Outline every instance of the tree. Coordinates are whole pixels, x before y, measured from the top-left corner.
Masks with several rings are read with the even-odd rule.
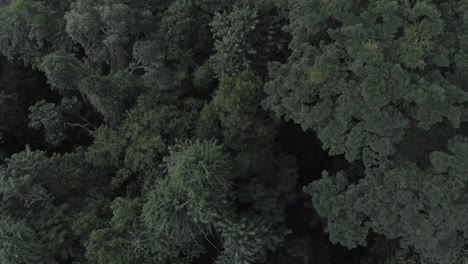
[[[29,115],[30,123],[28,125],[36,129],[44,128],[46,135],[46,141],[54,145],[60,144],[66,137],[65,130],[67,126],[72,127],[78,126],[88,131],[90,130],[86,127],[89,123],[83,125],[79,123],[73,123],[69,122],[70,115],[73,116],[74,112],[79,112],[80,105],[76,97],[71,98],[63,98],[60,105],[56,105],[42,100],[30,107],[31,114]],[[81,120],[82,122],[87,120]]]
[[[272,63],[270,67],[271,81],[266,84],[265,90],[269,96],[264,102],[264,106],[279,115],[294,120],[305,129],[314,129],[331,155],[344,154],[349,161],[362,159],[368,164],[396,154],[398,145],[410,127],[418,127],[427,130],[436,125],[449,124],[458,128],[463,119],[467,97],[466,91],[451,78],[449,72],[459,72],[465,67],[456,58],[463,40],[462,34],[458,34],[462,26],[459,8],[454,1],[446,3],[383,1],[352,3],[348,1],[338,1],[322,4],[318,1],[291,1],[289,17],[291,22],[287,30],[294,36],[289,46],[293,51],[287,64]]]
[[[8,264],[19,263],[23,264],[32,263],[36,263],[42,259],[40,257],[45,250],[40,243],[35,232],[22,221],[15,221],[9,218],[3,216],[0,220],[0,233],[1,237],[0,242],[1,247],[0,252],[0,259],[3,263]]]
[[[220,229],[224,241],[223,246],[224,249],[218,257],[215,263],[224,264],[232,263],[247,264],[254,263],[257,261],[264,261],[268,250],[274,250],[282,241],[288,232],[285,230],[280,230],[275,233],[267,224],[255,219],[250,219],[242,218],[239,220],[234,220],[228,219],[220,223],[218,228]]]
[[[449,260],[445,262],[437,262],[436,260],[430,259],[426,259],[422,258],[417,255],[412,255],[407,252],[403,251],[399,251],[385,261],[385,264],[432,264],[439,263],[450,264],[454,264],[465,263],[467,260],[467,254],[466,250],[463,250],[456,254],[452,256],[451,256]]]
[[[59,49],[69,49],[73,44],[65,33],[63,29],[65,23],[63,16],[69,6],[71,1],[53,1],[19,0],[14,0],[5,5],[3,2],[0,8],[0,50],[1,54],[10,60],[15,59],[21,60],[25,63],[29,63],[35,66],[39,64],[44,56]]]
[[[273,137],[274,129],[274,122],[268,118],[268,114],[261,109],[259,105],[264,96],[260,79],[255,75],[250,72],[243,72],[232,77],[228,77],[222,78],[211,103],[218,114],[220,123],[223,129],[222,133],[224,138],[224,143],[237,150],[245,149],[247,146],[260,138],[265,142],[269,141]]]
[[[120,124],[124,117],[125,111],[130,109],[134,104],[138,95],[139,85],[138,80],[126,71],[122,71],[106,76],[92,76],[82,79],[79,86],[79,90],[89,99],[91,104],[96,108],[98,112],[102,114],[106,122],[112,126]]]
[[[466,262],[467,238],[466,218],[468,154],[467,5],[463,0],[332,0],[222,0],[0,0],[0,97],[0,263],[92,263],[99,264],[206,263],[287,263],[458,264]]]
[[[213,35],[215,39],[214,46],[216,53],[210,57],[210,62],[214,70],[218,77],[231,76],[246,70],[253,71],[262,76],[264,76],[266,72],[265,64],[270,61],[283,60],[288,38],[281,29],[286,24],[286,20],[284,16],[280,15],[276,5],[271,0],[253,1],[237,1],[230,7],[225,8],[224,12],[216,12],[211,24]]]
[[[229,208],[229,195],[232,183],[230,178],[232,177],[230,159],[228,155],[224,153],[221,146],[209,141],[185,141],[174,146],[171,151],[171,155],[165,161],[168,176],[158,182],[148,194],[147,202],[143,205],[143,214],[144,224],[148,233],[153,252],[159,254],[162,259],[176,259],[181,256],[185,256],[190,259],[204,251],[202,242],[210,236],[211,227],[220,220]]]
[[[113,214],[109,227],[92,231],[86,245],[86,258],[94,263],[146,263],[145,258],[145,253],[146,241],[142,238],[140,218],[141,208],[141,202],[137,199],[127,199],[119,197],[113,200],[111,207]]]
[[[83,64],[80,60],[72,55],[60,52],[49,55],[45,57],[40,67],[45,73],[52,87],[62,92],[79,92],[85,96],[96,110],[103,115],[106,122],[112,125],[115,125],[122,121],[125,110],[129,109],[133,104],[139,92],[139,83],[137,79],[127,71],[120,71],[104,76],[91,73],[92,69]]]
[[[371,228],[376,233],[384,235],[388,239],[399,239],[402,248],[412,247],[425,258],[443,262],[448,260],[466,247],[466,226],[464,222],[467,216],[465,208],[467,181],[466,170],[468,165],[465,158],[468,153],[468,142],[466,138],[456,137],[447,144],[448,152],[432,152],[430,156],[431,165],[423,170],[414,164],[406,161],[402,161],[367,169],[366,176],[356,184],[350,184],[344,172],[332,177],[325,173],[323,178],[307,187],[305,191],[313,196],[313,203],[319,215],[327,218],[327,229],[330,234],[330,240],[335,243],[340,243],[351,248],[361,245],[366,245],[366,237]]]
[[[83,0],[75,1],[71,6],[71,10],[63,17],[66,21],[66,31],[70,38],[81,45],[85,50],[87,60],[98,69],[105,65],[109,67],[111,72],[123,70],[127,68],[131,60],[131,50],[133,39],[141,27],[137,22],[138,13],[138,9],[128,3],[130,1],[116,1],[112,2],[104,1],[94,1]]]
[[[223,144],[234,154],[233,158],[237,169],[235,173],[238,180],[239,190],[236,195],[242,203],[247,204],[271,223],[277,224],[284,221],[284,208],[296,198],[294,191],[297,175],[297,169],[294,158],[279,150],[275,149],[273,142],[277,128],[276,120],[272,119],[269,114],[261,109],[260,103],[265,96],[263,91],[260,78],[247,70],[231,77],[226,76],[222,78],[211,102],[205,105],[199,115],[197,137],[204,138],[216,138],[222,140]]]
[[[64,212],[66,205],[55,203],[53,195],[41,184],[51,164],[49,160],[45,157],[44,152],[34,152],[27,149],[26,151],[16,154],[6,161],[7,165],[0,167],[0,195],[2,202],[0,209],[1,224],[0,228],[2,235],[1,241],[2,247],[0,258],[7,263],[52,263],[61,257],[66,257],[68,249],[65,242],[67,217]],[[25,255],[16,255],[23,252]]]
[[[218,76],[231,75],[239,72],[248,69],[251,63],[250,57],[256,53],[252,41],[252,35],[258,22],[256,10],[248,6],[242,7],[236,5],[231,13],[224,12],[223,14],[218,13],[211,24],[215,38],[216,36],[215,47],[217,53],[211,57],[213,68]]]
[[[61,92],[64,92],[68,90],[78,90],[81,81],[85,78],[91,75],[91,70],[83,65],[83,64],[79,59],[72,55],[61,51],[52,53],[43,58],[39,67],[45,74],[49,83],[53,89],[56,89]]]

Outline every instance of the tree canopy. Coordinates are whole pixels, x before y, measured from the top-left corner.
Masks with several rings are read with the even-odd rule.
[[[468,3],[463,0],[261,0],[257,1],[237,0],[0,0],[0,262],[7,264],[151,264],[156,263],[277,264],[468,264]]]

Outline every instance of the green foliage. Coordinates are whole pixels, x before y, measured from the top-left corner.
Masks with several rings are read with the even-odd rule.
[[[88,148],[86,152],[86,160],[100,167],[112,167],[117,168],[121,165],[121,161],[124,151],[124,139],[120,135],[119,131],[113,130],[107,126],[100,126],[97,130],[93,132],[94,140],[93,145]]]
[[[279,151],[274,150],[271,146],[275,133],[275,121],[271,120],[266,112],[261,109],[259,105],[264,96],[260,79],[252,73],[245,71],[234,76],[222,78],[213,98],[214,99],[201,110],[197,126],[197,138],[220,138],[224,144],[235,153],[234,157],[236,168],[236,176],[240,179],[238,195],[241,202],[252,205],[253,208],[272,223],[281,223],[284,219],[284,208],[295,199],[294,191],[297,175],[297,169],[295,163],[295,159]]]
[[[263,0],[261,1],[235,1],[235,3],[230,3],[231,7],[225,8],[223,12],[216,12],[212,22],[210,23],[215,41],[214,46],[216,53],[210,57],[210,62],[213,66],[213,69],[218,77],[231,76],[246,70],[253,71],[262,75],[266,75],[266,62],[273,61],[283,60],[287,49],[287,41],[289,37],[282,31],[282,27],[286,24],[286,16],[277,14],[279,12],[272,0]]]
[[[88,242],[86,244],[86,258],[94,263],[143,263],[144,258],[143,254],[144,246],[139,228],[140,224],[141,201],[137,200],[132,200],[121,198],[116,198],[112,203],[111,208],[113,212],[113,216],[110,222],[112,227],[95,230],[91,232]]]
[[[198,20],[203,16],[195,11],[197,11],[194,1],[184,0],[177,0],[179,1],[174,1],[164,13],[161,22],[161,44],[163,47],[163,51],[169,60],[177,60],[181,62],[181,64],[190,63],[190,54],[195,41],[197,41],[196,36],[200,21]]]
[[[126,148],[125,165],[133,171],[150,171],[155,168],[154,163],[162,163],[162,157],[168,154],[168,147],[175,143],[175,139],[179,139],[189,137],[194,117],[192,113],[182,111],[172,105],[162,105],[155,108],[155,103],[149,98],[141,97],[137,105],[128,115],[122,126],[123,130],[123,137],[126,141],[127,150]]]
[[[220,118],[226,127],[232,127],[236,124],[242,124],[239,119],[246,116],[254,114],[258,109],[258,103],[261,99],[263,94],[261,87],[261,82],[258,77],[249,72],[243,72],[237,76],[224,78],[222,79],[216,94],[213,99],[213,103],[218,110],[222,111],[220,114]]]
[[[228,205],[228,197],[231,186],[231,168],[229,156],[224,153],[221,146],[209,141],[198,141],[194,142],[186,141],[177,144],[171,151],[171,155],[166,159],[167,177],[157,182],[148,195],[147,201],[143,207],[143,217],[145,226],[152,243],[153,250],[159,254],[161,259],[175,259],[182,254],[190,258],[195,257],[203,250],[202,241],[210,231],[210,226],[214,225],[222,216],[223,212]]]
[[[138,81],[130,74],[124,71],[120,71],[111,75],[103,76],[91,76],[87,78],[83,78],[80,82],[79,87],[80,92],[81,92],[87,96],[91,103],[97,110],[100,113],[104,116],[105,121],[111,125],[116,125],[122,121],[125,110],[129,109],[133,105],[138,93],[139,85]]]
[[[454,7],[455,3],[423,2],[376,1],[367,4],[361,1],[355,5],[347,1],[336,1],[326,4],[316,1],[296,1],[290,8],[288,30],[293,36],[290,46],[293,52],[286,64],[272,63],[270,68],[271,81],[267,83],[265,89],[269,96],[263,104],[278,115],[295,121],[305,129],[314,129],[331,155],[344,154],[349,161],[363,159],[366,164],[397,154],[397,146],[410,126],[416,126],[427,130],[433,126],[449,121],[454,127],[458,127],[464,114],[467,97],[466,91],[445,74],[449,71],[459,72],[461,68],[453,55],[460,51],[462,36],[456,33],[460,30],[461,18],[454,12],[441,14]]]
[[[175,143],[176,138],[185,138],[190,137],[195,121],[196,113],[182,109],[174,105],[158,104],[159,100],[155,97],[146,96],[142,96],[137,100],[137,104],[131,111],[127,112],[126,116],[119,127],[102,126],[93,133],[94,137],[94,144],[88,148],[86,156],[89,161],[100,166],[115,169],[117,173],[112,182],[113,187],[119,186],[124,181],[133,175],[138,175],[138,179],[150,184],[153,178],[158,178],[162,171],[159,165],[163,162],[163,157],[169,154],[169,146]]]
[[[34,231],[25,224],[24,221],[16,221],[2,216],[0,219],[0,259],[2,263],[8,264],[12,264],[16,263],[20,264],[37,263],[41,260],[41,256],[45,250],[40,243]]]
[[[106,1],[92,1],[84,0],[82,1],[76,1],[72,4],[71,9],[64,17],[66,21],[66,32],[73,40],[81,45],[86,51],[87,58],[94,64],[98,65],[102,63],[106,63],[114,70],[123,70],[128,66],[131,48],[131,35],[137,33],[133,31],[138,29],[137,22],[137,11],[127,4],[128,1],[116,1],[112,2]]]
[[[350,248],[354,248],[360,245],[365,245],[368,231],[370,227],[369,223],[363,223],[366,215],[356,210],[348,210],[354,206],[354,201],[342,193],[348,191],[346,188],[348,184],[346,177],[341,172],[334,177],[330,177],[327,173],[323,173],[322,178],[303,190],[310,195],[314,195],[313,202],[318,214],[327,218],[327,231],[330,232],[330,240],[335,243],[339,243]],[[354,188],[350,188],[349,193],[356,196]],[[355,228],[350,228],[351,225]]]
[[[466,116],[467,94],[458,76],[464,67],[456,58],[463,48],[464,35],[463,16],[458,1],[334,1],[326,3],[322,1],[290,1],[287,6],[290,23],[285,29],[293,36],[289,45],[292,51],[287,63],[270,63],[270,80],[264,85],[268,96],[262,104],[278,115],[301,125],[304,130],[313,129],[330,155],[343,155],[352,164],[339,168],[332,168],[332,173],[324,173],[321,179],[306,188],[319,215],[324,217],[331,241],[351,248],[367,245],[377,234],[384,235],[386,239],[399,241],[401,247],[414,249],[417,255],[441,263],[467,245],[463,222],[464,191],[466,177],[462,172],[466,164],[459,157],[464,156],[465,139],[456,138],[445,148],[442,143],[457,134],[466,134]],[[346,170],[334,176],[328,176],[341,169]]]
[[[79,106],[77,98],[73,97],[74,98],[63,98],[60,105],[56,105],[52,103],[49,103],[44,100],[39,101],[34,105],[30,107],[31,114],[29,116],[30,121],[29,125],[36,129],[44,128],[46,135],[46,141],[54,145],[58,145],[66,138],[65,129],[67,125],[80,125],[78,124],[72,124],[67,122],[66,119],[68,115],[73,114],[74,111],[79,111]]]
[[[134,221],[138,221],[138,217],[140,213],[142,205],[140,200],[136,199],[132,200],[121,198],[116,198],[113,202],[111,206],[113,213],[113,217],[111,220],[111,224],[115,229],[124,231],[125,229],[134,225]]]
[[[193,83],[195,87],[198,91],[203,92],[210,91],[213,87],[216,81],[215,76],[215,74],[210,64],[209,63],[205,63],[199,67],[194,71],[193,78]]]
[[[14,155],[6,161],[8,165],[0,168],[0,188],[3,201],[2,208],[9,208],[14,209],[13,205],[21,205],[27,208],[37,202],[47,201],[50,197],[46,190],[36,182],[47,172],[50,163],[45,156],[45,152],[33,152],[28,149],[26,151]],[[20,213],[21,211],[18,207],[15,213]]]
[[[468,253],[465,249],[459,252],[450,257],[448,261],[440,262],[436,260],[432,259],[428,259],[422,258],[417,255],[412,255],[405,251],[401,250],[396,252],[396,253],[385,261],[385,264],[434,264],[438,263],[443,264],[457,264],[466,263],[468,260]]]
[[[226,197],[231,187],[231,166],[229,156],[223,152],[222,147],[213,142],[203,141],[198,141],[194,142],[183,142],[175,145],[171,151],[171,155],[165,160],[167,168],[168,178],[171,191],[177,191],[178,195],[187,196],[181,201],[189,202],[182,206],[188,211],[188,215],[192,217],[194,222],[199,223],[208,224],[218,217],[220,209],[226,201]]]
[[[465,1],[411,0],[288,0],[230,0],[226,1],[204,0],[0,0],[0,56],[0,110],[0,263],[92,263],[99,264],[206,263],[289,263],[466,264],[467,235],[468,107],[467,73],[467,6]]]
[[[196,137],[200,139],[219,139],[222,129],[219,118],[217,110],[213,104],[206,104],[200,112],[200,116],[197,122]]]
[[[131,263],[135,263],[133,255],[129,248],[128,243],[125,239],[122,239],[119,235],[115,234],[115,231],[111,229],[102,229],[92,232],[90,240],[87,245],[87,257],[91,262],[96,263],[114,263],[118,264]]]
[[[257,11],[249,6],[242,7],[236,5],[231,12],[217,13],[211,24],[214,37],[216,38],[215,45],[216,54],[211,57],[211,62],[213,65],[213,69],[218,76],[228,75],[232,75],[243,70],[249,69],[251,62],[250,56],[256,53],[252,41],[252,36],[258,22],[257,15]]]
[[[78,240],[87,241],[93,231],[103,227],[106,225],[105,219],[99,218],[97,212],[97,208],[89,208],[90,206],[86,209],[81,211],[79,215],[77,215],[75,221],[72,223],[71,228],[74,235]]]
[[[51,86],[63,92],[70,90],[77,90],[86,96],[94,107],[101,113],[109,124],[114,125],[120,122],[126,109],[131,106],[138,92],[138,80],[128,72],[124,71],[119,71],[109,75],[103,76],[91,73],[91,69],[87,67],[79,60],[73,56],[59,52],[47,56],[42,63],[40,67],[45,73]]]
[[[60,91],[73,90],[77,90],[80,84],[81,80],[89,75],[89,72],[77,58],[71,55],[60,52],[52,53],[45,57],[39,67],[45,74],[52,88],[54,88]]]
[[[4,258],[5,263],[54,263],[54,259],[66,255],[66,245],[64,241],[66,233],[65,227],[67,219],[64,213],[66,205],[55,204],[53,196],[41,183],[48,172],[51,162],[42,152],[33,152],[28,149],[26,151],[16,154],[7,160],[7,166],[0,167],[0,196],[2,200],[0,207],[0,214],[2,218],[1,231],[4,235],[1,242],[5,247],[0,258]],[[18,252],[24,252],[25,256],[17,256]],[[32,250],[26,253],[27,250]]]
[[[55,155],[50,158],[51,165],[47,175],[43,181],[44,186],[51,191],[56,199],[69,205],[66,212],[73,214],[80,212],[90,204],[92,200],[99,199],[110,192],[110,186],[108,186],[109,181],[113,175],[110,169],[88,161],[83,150],[77,150],[74,152],[61,155]]]
[[[47,1],[49,2],[30,0],[15,0],[9,1],[8,5],[1,5],[0,10],[0,53],[4,56],[11,60],[15,58],[34,65],[39,64],[44,56],[59,49],[66,49],[71,47],[71,41],[66,35],[63,29],[64,23],[63,16],[70,1],[66,0],[56,3],[56,1]]]
[[[281,230],[275,233],[271,231],[271,227],[267,224],[262,222],[244,218],[236,221],[227,220],[220,223],[218,228],[222,231],[221,235],[224,241],[223,246],[224,249],[218,257],[215,263],[220,264],[236,263],[245,264],[255,263],[257,261],[264,261],[268,250],[274,250],[284,238],[288,232]]]
[[[219,87],[211,103],[218,114],[221,125],[223,129],[224,143],[236,149],[243,149],[252,141],[256,141],[260,138],[266,141],[270,140],[272,136],[272,131],[271,120],[267,120],[268,117],[259,106],[260,101],[264,98],[261,82],[259,78],[250,72],[243,72],[233,77],[226,77],[221,80]]]
[[[142,68],[144,70],[144,74],[141,77],[144,85],[150,89],[167,90],[173,87],[174,81],[174,74],[168,66],[164,64],[163,57],[162,53],[160,52],[160,48],[159,44],[155,41],[139,41],[134,44],[133,51],[133,56],[136,63],[131,64],[134,70]]]
[[[324,173],[324,177],[304,190],[313,196],[314,205],[320,215],[327,218],[330,240],[335,243],[340,243],[351,248],[366,244],[366,236],[370,229],[377,233],[382,234],[389,239],[399,239],[401,247],[412,247],[425,258],[434,259],[438,261],[447,261],[451,255],[462,249],[465,245],[466,229],[464,223],[467,216],[465,208],[467,181],[466,172],[468,164],[465,159],[468,154],[468,142],[466,138],[456,137],[448,143],[448,152],[434,152],[430,154],[431,166],[425,169],[420,169],[414,164],[402,161],[392,165],[386,165],[366,170],[366,177],[355,184],[350,184],[342,172],[333,178]]]

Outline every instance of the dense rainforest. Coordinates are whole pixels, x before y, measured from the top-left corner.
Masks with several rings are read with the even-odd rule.
[[[403,264],[468,264],[468,0],[41,0],[0,0],[0,264]]]

